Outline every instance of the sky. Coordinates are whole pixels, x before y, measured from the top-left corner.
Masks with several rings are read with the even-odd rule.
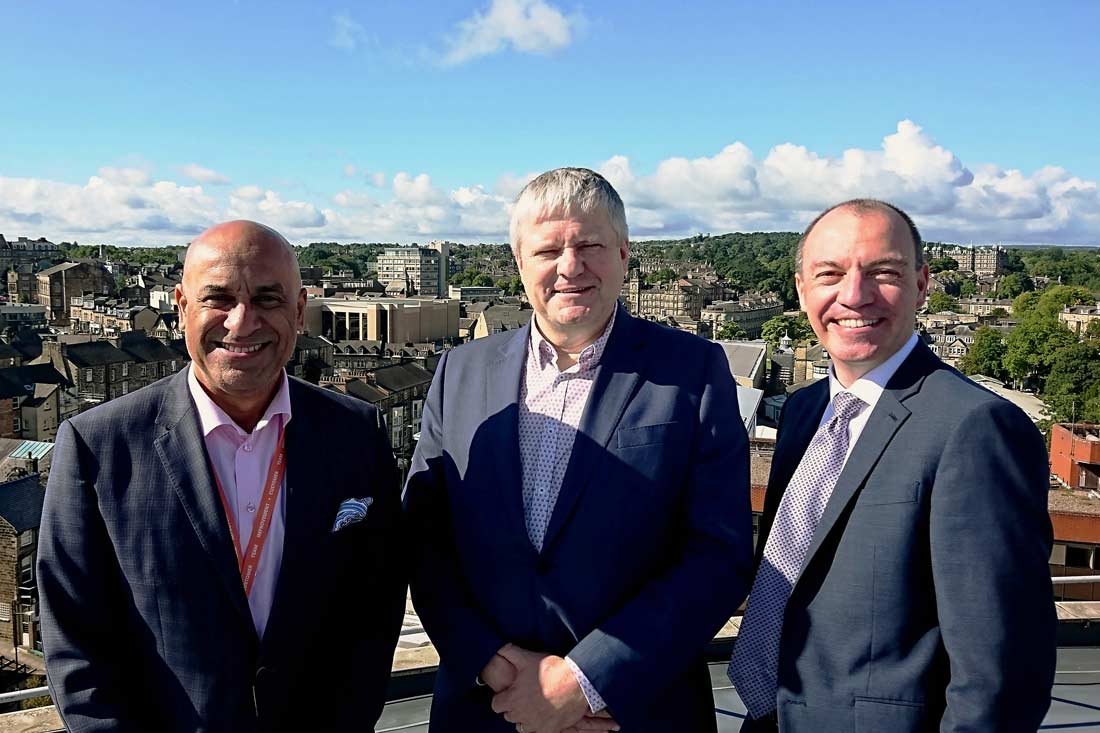
[[[554,0],[207,1],[179,4],[103,2],[0,2],[4,42],[0,73],[0,229],[3,236],[125,245],[184,244],[213,223],[234,218],[256,219],[282,231],[291,241],[506,242],[511,203],[526,181],[544,170],[566,165],[588,166],[605,174],[624,198],[632,239],[666,238],[733,231],[800,230],[823,208],[847,198],[873,195],[910,211],[926,239],[965,243],[1100,244],[1100,56],[1097,52],[1100,4],[1092,0],[968,2],[639,2]]]

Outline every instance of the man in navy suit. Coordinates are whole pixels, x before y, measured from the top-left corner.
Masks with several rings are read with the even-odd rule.
[[[858,731],[1036,731],[1049,705],[1055,658],[1055,615],[1048,565],[1053,537],[1047,511],[1048,468],[1042,436],[1018,408],[979,387],[937,359],[914,333],[915,312],[925,299],[928,282],[920,236],[911,219],[896,207],[876,200],[852,200],[829,209],[811,223],[799,243],[795,278],[801,305],[833,364],[828,378],[793,394],[782,415],[757,546],[757,571],[729,672],[750,714],[741,731],[808,733]]]
[[[51,692],[68,731],[223,731],[227,733],[372,730],[381,710],[404,607],[405,587],[397,546],[401,504],[395,466],[384,428],[374,407],[287,377],[284,366],[293,352],[306,301],[292,247],[277,232],[254,222],[234,221],[207,230],[190,245],[176,298],[192,363],[183,372],[79,415],[60,427],[46,495],[39,545],[39,583],[45,656]]]
[[[425,407],[421,434],[404,494],[407,517],[418,541],[411,582],[415,606],[441,657],[431,716],[431,731],[557,733],[563,730],[714,731],[715,715],[703,648],[736,609],[746,593],[751,551],[747,440],[739,415],[735,385],[722,350],[713,343],[633,317],[617,304],[629,255],[624,209],[618,194],[602,176],[585,169],[557,169],[535,178],[519,195],[511,222],[512,248],[534,317],[526,327],[473,342],[448,353],[438,367]]]

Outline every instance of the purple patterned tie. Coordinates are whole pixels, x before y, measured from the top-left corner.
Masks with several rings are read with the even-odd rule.
[[[846,460],[849,442],[849,423],[867,404],[851,393],[841,391],[833,399],[833,416],[816,432],[783,495],[753,584],[728,671],[728,675],[752,718],[760,718],[776,708],[778,660],[780,637],[785,608],[791,591],[800,573],[812,538]]]

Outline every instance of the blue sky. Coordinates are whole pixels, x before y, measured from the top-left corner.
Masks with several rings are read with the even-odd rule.
[[[293,240],[504,241],[509,202],[529,175],[560,165],[585,165],[607,173],[625,198],[633,233],[641,238],[711,231],[800,228],[819,209],[849,195],[880,195],[913,210],[926,235],[952,241],[1100,243],[1100,150],[1095,131],[1100,115],[1100,69],[1095,40],[1100,4],[1093,2],[999,3],[574,3],[563,0],[474,0],[467,2],[279,3],[243,1],[164,6],[133,3],[0,3],[5,62],[0,66],[0,233],[121,243],[184,243],[204,227],[230,216],[258,218],[286,231]]]

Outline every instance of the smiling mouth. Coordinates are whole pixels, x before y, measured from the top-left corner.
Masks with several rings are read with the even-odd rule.
[[[215,341],[214,343],[215,347],[223,349],[233,353],[249,354],[257,352],[266,346],[266,343],[254,344],[239,344]]]
[[[881,321],[881,319],[836,319],[834,322],[845,328],[857,328],[873,326],[874,325]]]
[[[578,294],[587,292],[593,289],[593,286],[588,286],[584,287],[564,288],[555,289],[554,293],[557,295],[563,295]]]

